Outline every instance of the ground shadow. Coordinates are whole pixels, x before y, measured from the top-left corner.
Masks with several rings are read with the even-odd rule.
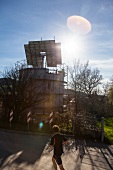
[[[0,131],[0,167],[4,167],[10,165],[14,163],[17,164],[21,164],[23,163],[28,164],[30,165],[31,163],[33,166],[40,157],[48,140],[51,137],[44,135],[46,136],[41,135],[37,135],[25,134],[18,133],[4,132]]]
[[[107,170],[108,168],[108,170],[112,170],[113,168],[113,148],[112,146],[101,142],[98,142],[94,141],[96,142],[89,140],[87,140],[86,143],[86,149],[87,155],[84,160],[84,163],[91,165],[93,165],[92,168],[92,170],[95,169],[94,167],[96,166],[96,169],[99,169],[100,167]]]

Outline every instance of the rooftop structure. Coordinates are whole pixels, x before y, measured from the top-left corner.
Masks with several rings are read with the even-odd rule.
[[[61,55],[61,43],[55,43],[55,40],[48,40],[44,41],[30,41],[28,44],[24,45],[27,61],[28,65],[33,65],[31,66],[40,68],[44,67],[44,63],[45,65],[46,63],[47,67],[55,67],[59,64],[62,64]]]

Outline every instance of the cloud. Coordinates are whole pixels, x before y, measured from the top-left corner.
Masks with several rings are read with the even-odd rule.
[[[112,12],[113,10],[113,2],[111,2],[107,0],[105,4],[104,2],[99,9],[100,14],[101,13]]]
[[[113,32],[112,26],[113,27],[111,23],[107,25],[103,24],[93,24],[92,29],[93,27],[93,34],[91,35],[95,36],[99,36],[100,37],[104,35],[106,38],[106,36],[110,36]]]
[[[57,10],[56,9],[56,13],[61,17],[64,18],[65,16],[61,11]]]
[[[112,59],[100,60],[90,60],[90,64],[98,66],[105,69],[106,68],[107,69],[111,69],[112,68],[113,70],[113,59],[111,58]]]
[[[90,60],[89,63],[92,67],[97,68],[99,69],[101,74],[103,75],[104,79],[109,80],[110,80],[111,76],[112,78],[113,72],[113,60],[111,57],[111,59],[97,60]]]
[[[107,57],[111,51],[112,54],[113,52],[113,36],[112,38],[113,33],[113,29],[112,29],[113,27],[111,23],[111,21],[108,25],[103,23],[95,24],[92,25],[93,29],[91,33],[88,38],[89,43],[88,44],[87,49],[93,51],[95,52],[93,53],[97,52],[98,53],[96,54],[101,53],[101,57],[106,55]]]

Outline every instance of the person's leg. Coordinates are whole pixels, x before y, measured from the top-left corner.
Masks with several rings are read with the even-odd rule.
[[[55,160],[53,156],[52,159],[53,165],[55,170],[57,170],[57,165]]]
[[[60,170],[65,170],[63,167],[62,163],[61,165],[59,165]]]
[[[61,156],[59,155],[60,156],[56,155],[54,157],[60,169],[61,170],[66,170],[63,168]]]

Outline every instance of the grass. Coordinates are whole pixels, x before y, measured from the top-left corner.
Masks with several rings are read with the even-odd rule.
[[[113,144],[113,117],[111,118],[105,118],[104,121],[104,129],[105,141],[110,142],[108,143]],[[101,122],[97,122],[97,127],[98,125],[101,129]]]
[[[104,121],[104,125],[105,137],[109,140],[112,145],[113,143],[113,118],[105,118]]]

